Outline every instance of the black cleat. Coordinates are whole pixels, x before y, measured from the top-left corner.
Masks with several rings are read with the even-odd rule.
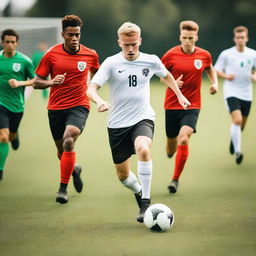
[[[75,165],[72,175],[73,177],[73,183],[75,188],[78,193],[82,193],[81,192],[83,188],[83,183],[80,176],[81,176],[82,168],[80,165]]]
[[[179,184],[178,180],[172,180],[169,186],[168,187],[169,193],[176,193],[177,191],[178,186]]]
[[[235,154],[234,153],[234,148],[232,140],[231,139],[230,144],[229,150],[231,155]]]
[[[239,165],[239,163],[240,165],[243,160],[243,154],[241,153],[236,153],[235,156],[236,160],[235,158],[237,164]]]
[[[141,208],[141,201],[142,191],[141,191],[137,193],[134,193],[135,199],[136,197],[136,201],[137,203],[139,208]]]
[[[15,139],[11,141],[11,145],[13,150],[17,150],[19,148],[20,144],[19,138],[19,134],[17,133],[15,138],[13,138]]]
[[[136,219],[137,219],[138,222],[143,223],[144,216],[147,209],[150,205],[151,201],[150,199],[141,199],[141,205],[140,209],[139,214]]]
[[[0,180],[4,179],[3,178],[3,170],[0,170]]]
[[[57,192],[56,201],[57,202],[61,204],[64,204],[68,202],[68,194],[66,190],[60,190]]]

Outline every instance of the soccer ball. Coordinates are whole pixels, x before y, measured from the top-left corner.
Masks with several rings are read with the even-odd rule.
[[[171,209],[165,205],[160,203],[158,204],[154,204],[149,207],[146,211],[144,217],[144,223],[149,229],[153,231],[162,232],[166,231],[171,228],[174,222],[174,215]]]

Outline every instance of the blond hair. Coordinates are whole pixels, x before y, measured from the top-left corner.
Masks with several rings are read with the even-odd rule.
[[[180,31],[185,30],[191,31],[195,31],[198,32],[199,30],[199,26],[196,22],[189,20],[185,20],[187,21],[183,21],[181,22],[179,28],[180,26]]]
[[[243,26],[238,26],[234,28],[233,31],[234,36],[236,33],[245,32],[246,32],[247,36],[248,35],[248,31],[247,27]]]
[[[139,26],[133,23],[129,22],[126,22],[122,24],[119,28],[117,32],[117,34],[118,36],[123,35],[128,36],[132,36],[138,33],[139,33],[139,35],[141,34],[141,30]]]

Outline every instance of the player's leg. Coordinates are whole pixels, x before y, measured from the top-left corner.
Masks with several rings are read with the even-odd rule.
[[[1,181],[3,178],[3,173],[6,161],[9,151],[9,144],[8,146],[9,138],[9,130],[8,128],[0,128],[0,179]],[[0,118],[0,127],[1,127],[1,116]]]
[[[20,144],[18,129],[23,116],[23,112],[17,113],[10,112],[10,128],[9,141],[11,142],[12,148],[13,150],[17,150],[19,148]]]
[[[196,126],[198,118],[199,113],[199,109],[192,109],[190,110],[182,110],[181,115],[180,122],[181,128],[178,135],[177,140],[177,151],[175,159],[175,164],[174,171],[171,183],[168,187],[169,192],[172,193],[176,193],[179,183],[179,179],[189,155],[189,140],[191,136],[195,131],[196,133]]]
[[[177,137],[173,138],[168,138],[167,136],[166,150],[167,156],[170,158],[174,155],[177,150]]]
[[[144,214],[146,210],[150,205],[151,201],[150,199],[150,195],[152,175],[153,168],[152,167],[151,148],[154,131],[154,122],[150,120],[143,120],[135,125],[132,135],[134,143],[135,151],[137,155],[138,159],[138,174],[139,180],[141,184],[142,190],[142,195],[140,211],[137,217],[137,222],[143,222]]]

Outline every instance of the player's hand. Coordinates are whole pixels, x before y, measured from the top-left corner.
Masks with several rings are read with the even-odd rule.
[[[234,80],[235,76],[236,75],[230,74],[228,75],[226,75],[225,79],[230,81]]]
[[[13,88],[16,88],[20,86],[19,80],[18,82],[16,79],[11,79],[8,81],[9,85]]]
[[[57,75],[50,81],[52,82],[52,86],[59,85],[63,84],[63,83],[65,79],[66,73],[65,73],[61,75]]]
[[[189,108],[191,105],[191,104],[183,95],[179,98],[179,102],[181,106],[185,109]]]
[[[217,93],[218,89],[218,86],[216,84],[212,84],[210,88],[210,94],[215,95],[213,94]]]
[[[183,76],[183,74],[179,76],[176,80],[176,82],[179,88],[183,88],[182,87],[184,83],[182,80]]]
[[[104,101],[101,101],[97,103],[97,111],[99,112],[103,112],[109,110],[110,106],[110,104],[109,103]]]

